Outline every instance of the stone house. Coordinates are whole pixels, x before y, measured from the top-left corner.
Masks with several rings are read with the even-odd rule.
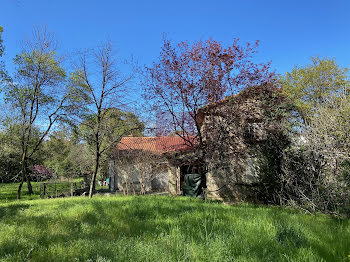
[[[186,145],[180,137],[138,138],[123,138],[117,147],[119,151],[119,159],[130,159],[123,165],[119,164],[118,171],[118,188],[124,191],[128,184],[122,174],[134,174],[132,183],[140,185],[140,171],[126,171],[130,168],[136,170],[137,162],[148,163],[147,166],[154,166],[148,171],[147,185],[144,191],[153,191],[159,188],[168,190],[170,194],[182,194],[185,174],[190,173],[194,169],[205,176],[207,197],[235,201],[254,201],[258,199],[259,187],[263,166],[268,158],[274,157],[271,152],[267,153],[266,146],[277,139],[285,140],[284,131],[281,127],[284,120],[283,111],[283,101],[280,90],[268,85],[255,87],[247,88],[236,95],[208,105],[200,109],[197,120],[200,125],[203,143],[201,147],[194,148]],[[129,152],[138,152],[137,157]],[[114,164],[118,157],[114,157]],[[138,192],[143,190],[139,187]],[[125,158],[125,154],[130,156]]]
[[[110,191],[120,190],[126,194],[133,193],[145,193],[159,191],[169,191],[174,194],[172,183],[177,183],[172,179],[176,179],[176,176],[171,173],[176,172],[182,168],[174,166],[169,160],[169,156],[179,152],[184,153],[191,150],[191,146],[187,145],[182,138],[175,136],[170,136],[166,137],[123,137],[117,146],[109,163]]]

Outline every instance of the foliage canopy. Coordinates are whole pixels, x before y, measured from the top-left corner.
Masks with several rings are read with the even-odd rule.
[[[291,72],[287,72],[280,80],[284,94],[290,97],[295,102],[303,122],[310,123],[312,117],[316,115],[321,107],[329,105],[335,102],[342,97],[350,94],[349,69],[340,67],[333,58],[327,58],[311,57],[311,64],[301,67],[296,66]]]

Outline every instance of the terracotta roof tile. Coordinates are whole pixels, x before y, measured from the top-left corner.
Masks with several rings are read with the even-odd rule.
[[[176,136],[168,137],[123,137],[116,147],[116,150],[120,151],[129,150],[136,150],[147,151],[152,153],[161,154],[174,151],[181,151],[190,150],[193,148],[189,144],[184,141],[181,137]]]

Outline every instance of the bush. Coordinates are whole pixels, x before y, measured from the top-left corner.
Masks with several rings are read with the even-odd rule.
[[[260,161],[260,181],[259,194],[260,200],[270,204],[287,205],[301,208],[310,212],[321,212],[328,213],[340,216],[350,216],[350,160],[339,160],[340,165],[333,165],[332,160],[315,150],[307,144],[301,145],[297,145],[293,144],[283,150],[281,158],[271,157],[274,155],[265,150],[265,155]],[[276,152],[277,148],[270,145],[268,149]]]

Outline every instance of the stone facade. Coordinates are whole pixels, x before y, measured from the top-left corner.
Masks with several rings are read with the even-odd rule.
[[[166,191],[172,194],[178,194],[180,184],[179,171],[180,167],[175,162],[168,161],[175,152],[184,152],[189,150],[189,148],[180,137],[125,137],[119,143],[109,163],[109,171],[110,181],[114,183],[110,188],[112,192],[118,190],[126,194],[143,194],[153,192]]]
[[[169,194],[173,195],[177,195],[179,193],[180,177],[180,169],[178,166],[170,165],[169,164],[168,175],[169,183],[168,181],[169,188],[168,186],[169,192]]]
[[[207,197],[212,198],[234,201],[256,201],[259,182],[260,166],[261,160],[265,157],[263,149],[265,144],[269,142],[271,137],[277,135],[273,132],[283,132],[276,127],[280,124],[276,122],[279,116],[278,109],[281,103],[281,97],[278,90],[270,86],[260,86],[262,87],[247,88],[237,95],[230,97],[201,109],[200,116],[201,130],[205,147],[204,159],[207,166]]]
[[[164,158],[160,158],[156,159],[154,158],[146,160],[135,157],[136,158],[123,159],[123,161],[111,160],[109,169],[110,171],[111,183],[114,183],[114,191],[118,190],[126,194],[134,194],[155,192],[162,191],[168,191],[168,183],[169,179],[168,174],[168,164]]]

